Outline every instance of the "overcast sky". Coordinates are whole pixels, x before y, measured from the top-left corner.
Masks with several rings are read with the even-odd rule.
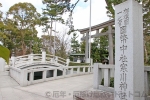
[[[90,5],[89,2],[91,0],[88,0],[88,2],[85,3],[84,0],[80,0],[75,9],[74,8],[73,19],[73,23],[75,27],[75,29],[80,29],[85,28],[89,26],[89,9]],[[99,24],[108,20],[109,20],[109,19],[106,14],[106,8],[105,10],[106,3],[105,5],[105,0],[92,0],[92,12],[91,25],[94,25]],[[4,12],[8,11],[9,7],[10,7],[16,3],[21,2],[29,2],[33,4],[37,9],[37,10],[40,14],[42,11],[43,6],[42,4],[42,0],[1,0],[0,2],[2,3],[3,7],[1,8],[0,9],[1,10]],[[59,24],[57,24],[57,30],[62,31],[63,31],[66,27]],[[38,36],[44,35],[43,34],[41,30],[41,28],[38,28]],[[67,14],[62,17],[65,19],[67,19],[68,15]],[[75,2],[78,0],[73,0],[70,2]]]

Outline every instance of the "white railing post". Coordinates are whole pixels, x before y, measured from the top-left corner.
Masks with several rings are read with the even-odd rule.
[[[52,63],[56,62],[55,61],[54,58],[51,58],[50,61]]]
[[[149,93],[149,81],[148,72],[146,71],[144,71],[144,78],[145,90],[146,95],[150,94]]]
[[[91,71],[91,67],[88,67],[88,73],[92,72]]]
[[[46,60],[46,53],[45,48],[43,48],[42,55],[42,62],[45,62]]]
[[[45,80],[46,82],[46,70],[44,70],[43,73],[43,78],[42,76],[44,82]]]
[[[80,71],[80,67],[77,67],[77,72],[79,75]]]
[[[69,66],[70,58],[69,60],[69,56],[66,60],[66,66]]]
[[[55,79],[57,76],[57,69],[54,69],[53,76]]]
[[[32,64],[33,60],[33,53],[31,53],[30,56],[30,61]]]
[[[58,56],[55,56],[55,62],[57,65],[58,61]]]
[[[94,78],[93,88],[95,89],[99,89],[99,86],[101,82],[102,78],[102,71],[100,67],[99,69],[99,63],[94,63],[94,71],[93,69],[94,73],[93,71],[94,76],[93,80]]]
[[[71,68],[71,70],[70,74],[73,75],[73,68]]]
[[[109,87],[110,85],[110,69],[108,68],[109,69],[104,69],[104,86],[105,86]]]
[[[148,83],[148,95],[150,95],[150,90],[149,92],[150,88],[150,72],[147,72],[147,78],[148,76],[147,80],[148,79],[147,85]]]
[[[30,76],[30,84],[33,84],[34,78],[34,71],[31,71]]]
[[[85,68],[87,67],[83,67],[83,73],[85,73]]]
[[[80,57],[78,55],[77,62],[77,63],[81,63]]]
[[[65,78],[66,74],[66,68],[64,68],[63,71],[63,75]]]
[[[15,55],[13,51],[12,54],[11,59],[12,63],[12,67],[15,67]]]

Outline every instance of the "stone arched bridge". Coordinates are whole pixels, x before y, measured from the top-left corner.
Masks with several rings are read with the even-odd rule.
[[[70,62],[69,59],[64,59],[60,57],[52,55],[47,54],[44,52],[41,53],[43,54],[32,54],[21,56],[16,57],[12,56],[10,66],[10,76],[18,82],[21,86],[25,86],[41,82],[53,80],[63,78],[70,77],[78,75],[91,74],[93,69],[92,68],[89,64],[89,66],[68,66],[69,62]]]

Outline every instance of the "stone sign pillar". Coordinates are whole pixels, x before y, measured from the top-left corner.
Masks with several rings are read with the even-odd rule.
[[[144,64],[143,45],[143,28],[142,9],[142,5],[141,5],[134,0],[128,0],[116,6],[115,7],[115,85],[114,96],[114,100],[144,100],[145,93],[144,90]]]

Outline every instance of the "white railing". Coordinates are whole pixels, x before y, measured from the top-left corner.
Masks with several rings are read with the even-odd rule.
[[[46,54],[46,61],[49,61],[54,62],[54,57],[56,56],[52,55]]]
[[[94,67],[93,72],[94,76],[94,80],[93,84],[94,82],[93,87],[94,89],[98,89],[106,91],[113,92],[114,91],[113,88],[110,87],[110,77],[114,77],[114,69],[115,65],[103,65],[99,63],[94,63]],[[104,77],[104,85],[101,85],[102,80]]]
[[[98,63],[94,63],[94,67],[93,71],[94,77],[93,88],[96,89],[97,89],[110,92],[114,92],[114,88],[112,87],[110,87],[110,78],[112,77],[116,78],[114,76],[115,69],[115,65],[103,65]],[[145,89],[145,93],[148,95],[150,95],[150,66],[145,66],[144,69],[144,79]],[[104,77],[104,85],[101,85],[102,80]]]
[[[12,60],[12,63],[14,63],[15,66],[20,66],[26,64],[30,61],[30,56],[29,55],[26,55],[22,56],[14,57],[14,60]],[[14,61],[15,62],[13,62],[13,61]]]
[[[16,69],[18,68],[12,67],[10,69],[11,77],[13,77],[21,86],[25,86],[38,83],[41,82],[53,80],[63,78],[75,76],[80,75],[91,74],[93,71],[93,67],[89,66],[70,66],[68,67],[45,67],[45,68],[43,67],[35,69],[35,68],[31,70],[27,69],[19,70]],[[36,72],[40,72],[42,73],[41,78],[36,80],[35,78],[34,80],[35,74]]]
[[[30,54],[30,59],[32,63],[33,61],[36,62],[41,62],[42,60],[42,54]]]
[[[68,66],[70,60],[69,59],[65,59],[57,56],[51,55],[44,53],[40,54],[32,54],[21,56],[15,57],[13,56],[10,61],[11,61],[10,66],[17,67],[24,66],[22,65],[27,65],[35,63],[43,63],[47,64],[50,63],[54,64],[58,66]]]
[[[16,57],[12,56],[10,62],[11,60],[10,67],[10,76],[16,80],[21,86],[25,86],[41,82],[57,79],[61,78],[70,77],[74,76],[79,75],[89,74],[93,72],[93,67],[89,66],[68,66],[70,61],[69,59],[65,59],[57,56],[46,54],[47,53],[43,51],[42,54],[32,54],[21,56]],[[42,73],[42,74],[40,79],[34,79],[34,77],[38,77],[35,75],[38,75]]]

